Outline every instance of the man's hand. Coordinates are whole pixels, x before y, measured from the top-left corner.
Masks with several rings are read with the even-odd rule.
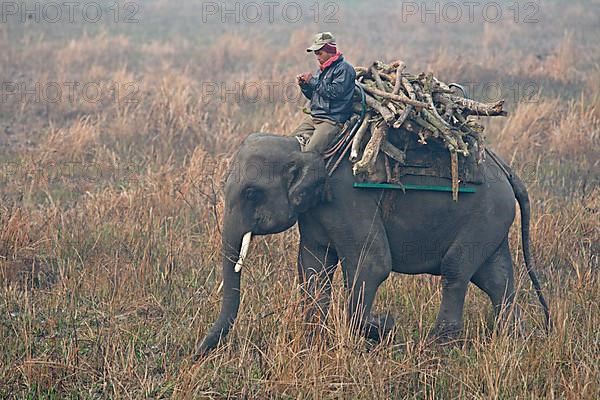
[[[307,83],[312,77],[312,73],[308,72],[303,74],[297,75],[297,80],[299,85],[300,84]]]

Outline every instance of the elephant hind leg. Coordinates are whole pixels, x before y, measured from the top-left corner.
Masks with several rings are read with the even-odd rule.
[[[479,269],[474,275],[471,280],[474,284],[487,294],[493,306],[496,320],[496,327],[502,329],[509,319],[516,323],[516,327],[520,329],[520,311],[518,307],[514,302],[515,294],[514,284],[513,265],[508,242],[506,238],[496,251]]]
[[[442,300],[433,331],[430,333],[430,337],[436,340],[446,341],[455,337],[462,331],[463,325],[463,312],[466,293],[468,288],[469,278],[460,274],[444,274],[442,269]]]
[[[455,338],[463,330],[463,313],[465,298],[471,278],[484,262],[495,250],[495,246],[482,246],[480,241],[475,241],[476,234],[470,231],[468,234],[457,238],[456,242],[447,250],[442,259],[440,267],[440,271],[442,286],[442,300],[433,331],[430,333],[430,337],[436,340],[446,341]],[[488,243],[494,243],[493,239]]]

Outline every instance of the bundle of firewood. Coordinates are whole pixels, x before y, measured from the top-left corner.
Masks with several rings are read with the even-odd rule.
[[[481,103],[464,97],[464,92],[458,84],[447,84],[435,78],[432,73],[414,75],[405,71],[406,64],[399,60],[388,65],[378,60],[369,67],[355,67],[358,83],[365,91],[367,109],[365,117],[353,137],[350,158],[354,164],[353,168],[355,175],[363,174],[370,175],[375,174],[375,164],[379,150],[401,164],[403,160],[403,152],[393,146],[387,139],[390,128],[401,129],[416,134],[420,143],[427,144],[427,140],[431,138],[441,140],[449,151],[452,158],[453,186],[459,187],[454,171],[457,167],[457,154],[468,156],[473,149],[469,149],[469,142],[476,145],[478,162],[483,159],[484,146],[483,126],[476,122],[476,116],[504,116],[503,100],[492,103]],[[359,152],[370,131],[370,136],[359,161]],[[356,111],[362,106],[356,103]]]

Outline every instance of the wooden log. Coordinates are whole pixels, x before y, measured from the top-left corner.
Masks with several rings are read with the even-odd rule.
[[[362,67],[355,67],[356,77],[357,81],[361,78],[367,79],[371,79],[373,78],[371,73],[370,68]],[[387,82],[394,83],[396,79],[395,74],[389,74],[379,71],[378,72],[380,77],[382,81]],[[407,75],[406,73],[402,75],[410,78],[411,79],[415,79],[417,77],[413,75]]]
[[[441,91],[448,91],[452,93],[454,93],[450,87],[445,83],[439,80],[435,77],[433,77],[433,80],[436,86],[436,87],[433,88],[434,91],[440,90]]]
[[[419,143],[426,146],[427,142],[426,140],[430,137],[431,137],[431,132],[423,129],[418,132],[418,138],[419,136],[418,143]]]
[[[394,83],[396,79],[394,74],[389,74],[379,71],[379,75],[384,82]]]
[[[356,66],[358,67],[354,67],[356,73],[356,77],[357,79],[361,76],[367,76],[369,73],[369,69],[364,67]]]
[[[387,124],[381,122],[373,126],[372,124],[371,137],[365,148],[362,159],[354,164],[353,169],[354,175],[359,175],[365,173],[368,175],[372,175],[376,172],[375,167],[381,144],[386,137],[388,128]]]
[[[450,151],[458,151],[458,144],[456,139],[452,135],[449,129],[445,125],[441,124],[439,120],[431,113],[426,110],[422,110],[421,114],[426,121],[431,125],[435,127],[445,141],[447,146]]]
[[[389,141],[385,140],[381,143],[380,149],[387,155],[396,161],[400,163],[404,163],[405,161],[406,156],[405,152],[402,151],[393,145],[389,142]]]
[[[454,115],[458,120],[461,124],[461,128],[470,136],[474,137],[476,143],[477,149],[477,164],[481,163],[485,157],[485,139],[483,126],[472,121],[466,119],[460,112],[456,112]],[[473,126],[474,123],[477,126]]]
[[[375,82],[377,88],[382,91],[386,93],[386,89],[383,83],[380,75],[378,70],[377,69],[374,64],[370,69],[371,75],[372,75]]]
[[[422,114],[425,120],[437,128],[445,142],[447,148],[451,151],[455,151],[462,154],[465,157],[469,155],[469,151],[467,146],[462,139],[460,131],[456,129],[451,129],[447,127],[440,123],[438,118],[436,118],[433,114],[426,110],[422,110]]]
[[[376,60],[373,64],[373,66],[383,73],[387,73],[388,74],[392,72],[396,69],[397,65],[393,63],[389,65],[379,60]]]
[[[433,75],[430,71],[427,75],[425,79],[424,91],[425,101],[431,106],[430,110],[434,117],[439,120],[439,122],[449,128],[450,124],[441,117],[438,112],[433,102],[432,90],[433,82]]]
[[[406,66],[402,61],[399,61],[396,72],[396,79],[392,93],[392,94],[398,95],[403,84],[402,73]]]
[[[463,139],[461,132],[458,130],[452,130],[451,132],[455,135],[452,135],[456,138],[459,150],[460,151],[462,151],[463,156],[468,156],[469,154],[469,150],[468,145]]]
[[[387,101],[386,106],[394,115],[398,115],[400,112],[396,107],[395,105]]]
[[[386,174],[386,182],[391,182],[392,178],[392,173],[389,159],[388,157],[384,157],[385,168]]]
[[[350,159],[354,164],[358,159],[358,154],[364,138],[365,134],[369,127],[370,122],[371,114],[367,112],[359,128],[355,134],[353,141],[351,150]]]
[[[474,100],[464,98],[459,96],[455,96],[451,95],[450,98],[452,101],[464,109],[463,112],[466,115],[493,116],[504,116],[508,114],[503,111],[504,100],[500,100],[494,103],[484,103],[478,102]]]
[[[391,125],[395,119],[393,114],[390,110],[385,107],[374,98],[366,93],[366,99],[367,105],[374,109],[382,116],[386,123]]]
[[[414,108],[412,105],[407,105],[407,106],[400,115],[397,120],[393,122],[392,127],[398,130],[410,115]]]
[[[503,110],[498,112],[494,111],[489,112],[485,111],[479,111],[464,109],[463,113],[466,117],[471,115],[476,116],[507,116],[508,114],[507,112]]]
[[[394,61],[390,64],[382,63],[384,62],[378,60],[373,63],[376,67],[381,73],[390,74],[394,73],[400,65],[406,64],[401,60],[396,60]]]
[[[451,121],[458,119],[454,115],[457,107],[455,103],[453,103],[449,97],[442,95],[438,93],[434,93],[433,98],[436,102],[443,105],[445,110],[444,111],[444,116],[446,120]]]
[[[392,126],[396,129],[400,128],[409,116],[413,110],[414,106],[409,104],[405,109],[398,119],[394,122]],[[411,99],[416,99],[415,91],[413,87],[410,83],[407,78],[401,76],[400,81],[401,85],[402,85]]]
[[[422,99],[425,97],[423,91],[423,83],[421,80],[417,80],[417,81],[412,82],[412,87],[414,88],[416,99]]]
[[[451,160],[451,167],[452,189],[452,197],[454,201],[458,201],[458,190],[459,186],[458,177],[458,163],[457,154],[454,150],[450,152]]]
[[[440,116],[433,102],[432,89],[434,82],[433,73],[428,73],[425,79],[424,86],[424,95],[428,103],[432,106],[432,110],[423,110],[423,115],[426,120],[440,131],[450,151],[457,151],[466,156],[469,154],[467,145],[462,138],[460,130],[452,128],[450,124]]]
[[[414,105],[414,106],[429,109],[430,105],[426,103],[419,101],[411,99],[402,94],[403,95],[394,95],[377,89],[364,84],[365,83],[359,83],[365,90],[373,94],[384,98],[388,98],[402,103]]]
[[[418,113],[413,116],[412,121],[413,121],[422,128],[426,129],[427,130],[431,133],[434,138],[440,137],[440,133],[438,129],[423,118],[418,114]]]
[[[415,89],[406,77],[402,77],[402,85],[406,91],[410,99],[416,99]]]

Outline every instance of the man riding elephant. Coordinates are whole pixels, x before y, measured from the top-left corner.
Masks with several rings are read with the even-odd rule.
[[[323,154],[331,142],[340,132],[344,124],[352,114],[353,96],[356,74],[354,68],[344,58],[342,53],[338,51],[334,36],[329,31],[316,34],[312,45],[305,51],[314,53],[320,64],[320,69],[314,76],[310,73],[305,73],[297,76],[297,80],[302,92],[310,101],[310,112],[292,134],[309,141],[303,149],[305,151],[313,151]]]

